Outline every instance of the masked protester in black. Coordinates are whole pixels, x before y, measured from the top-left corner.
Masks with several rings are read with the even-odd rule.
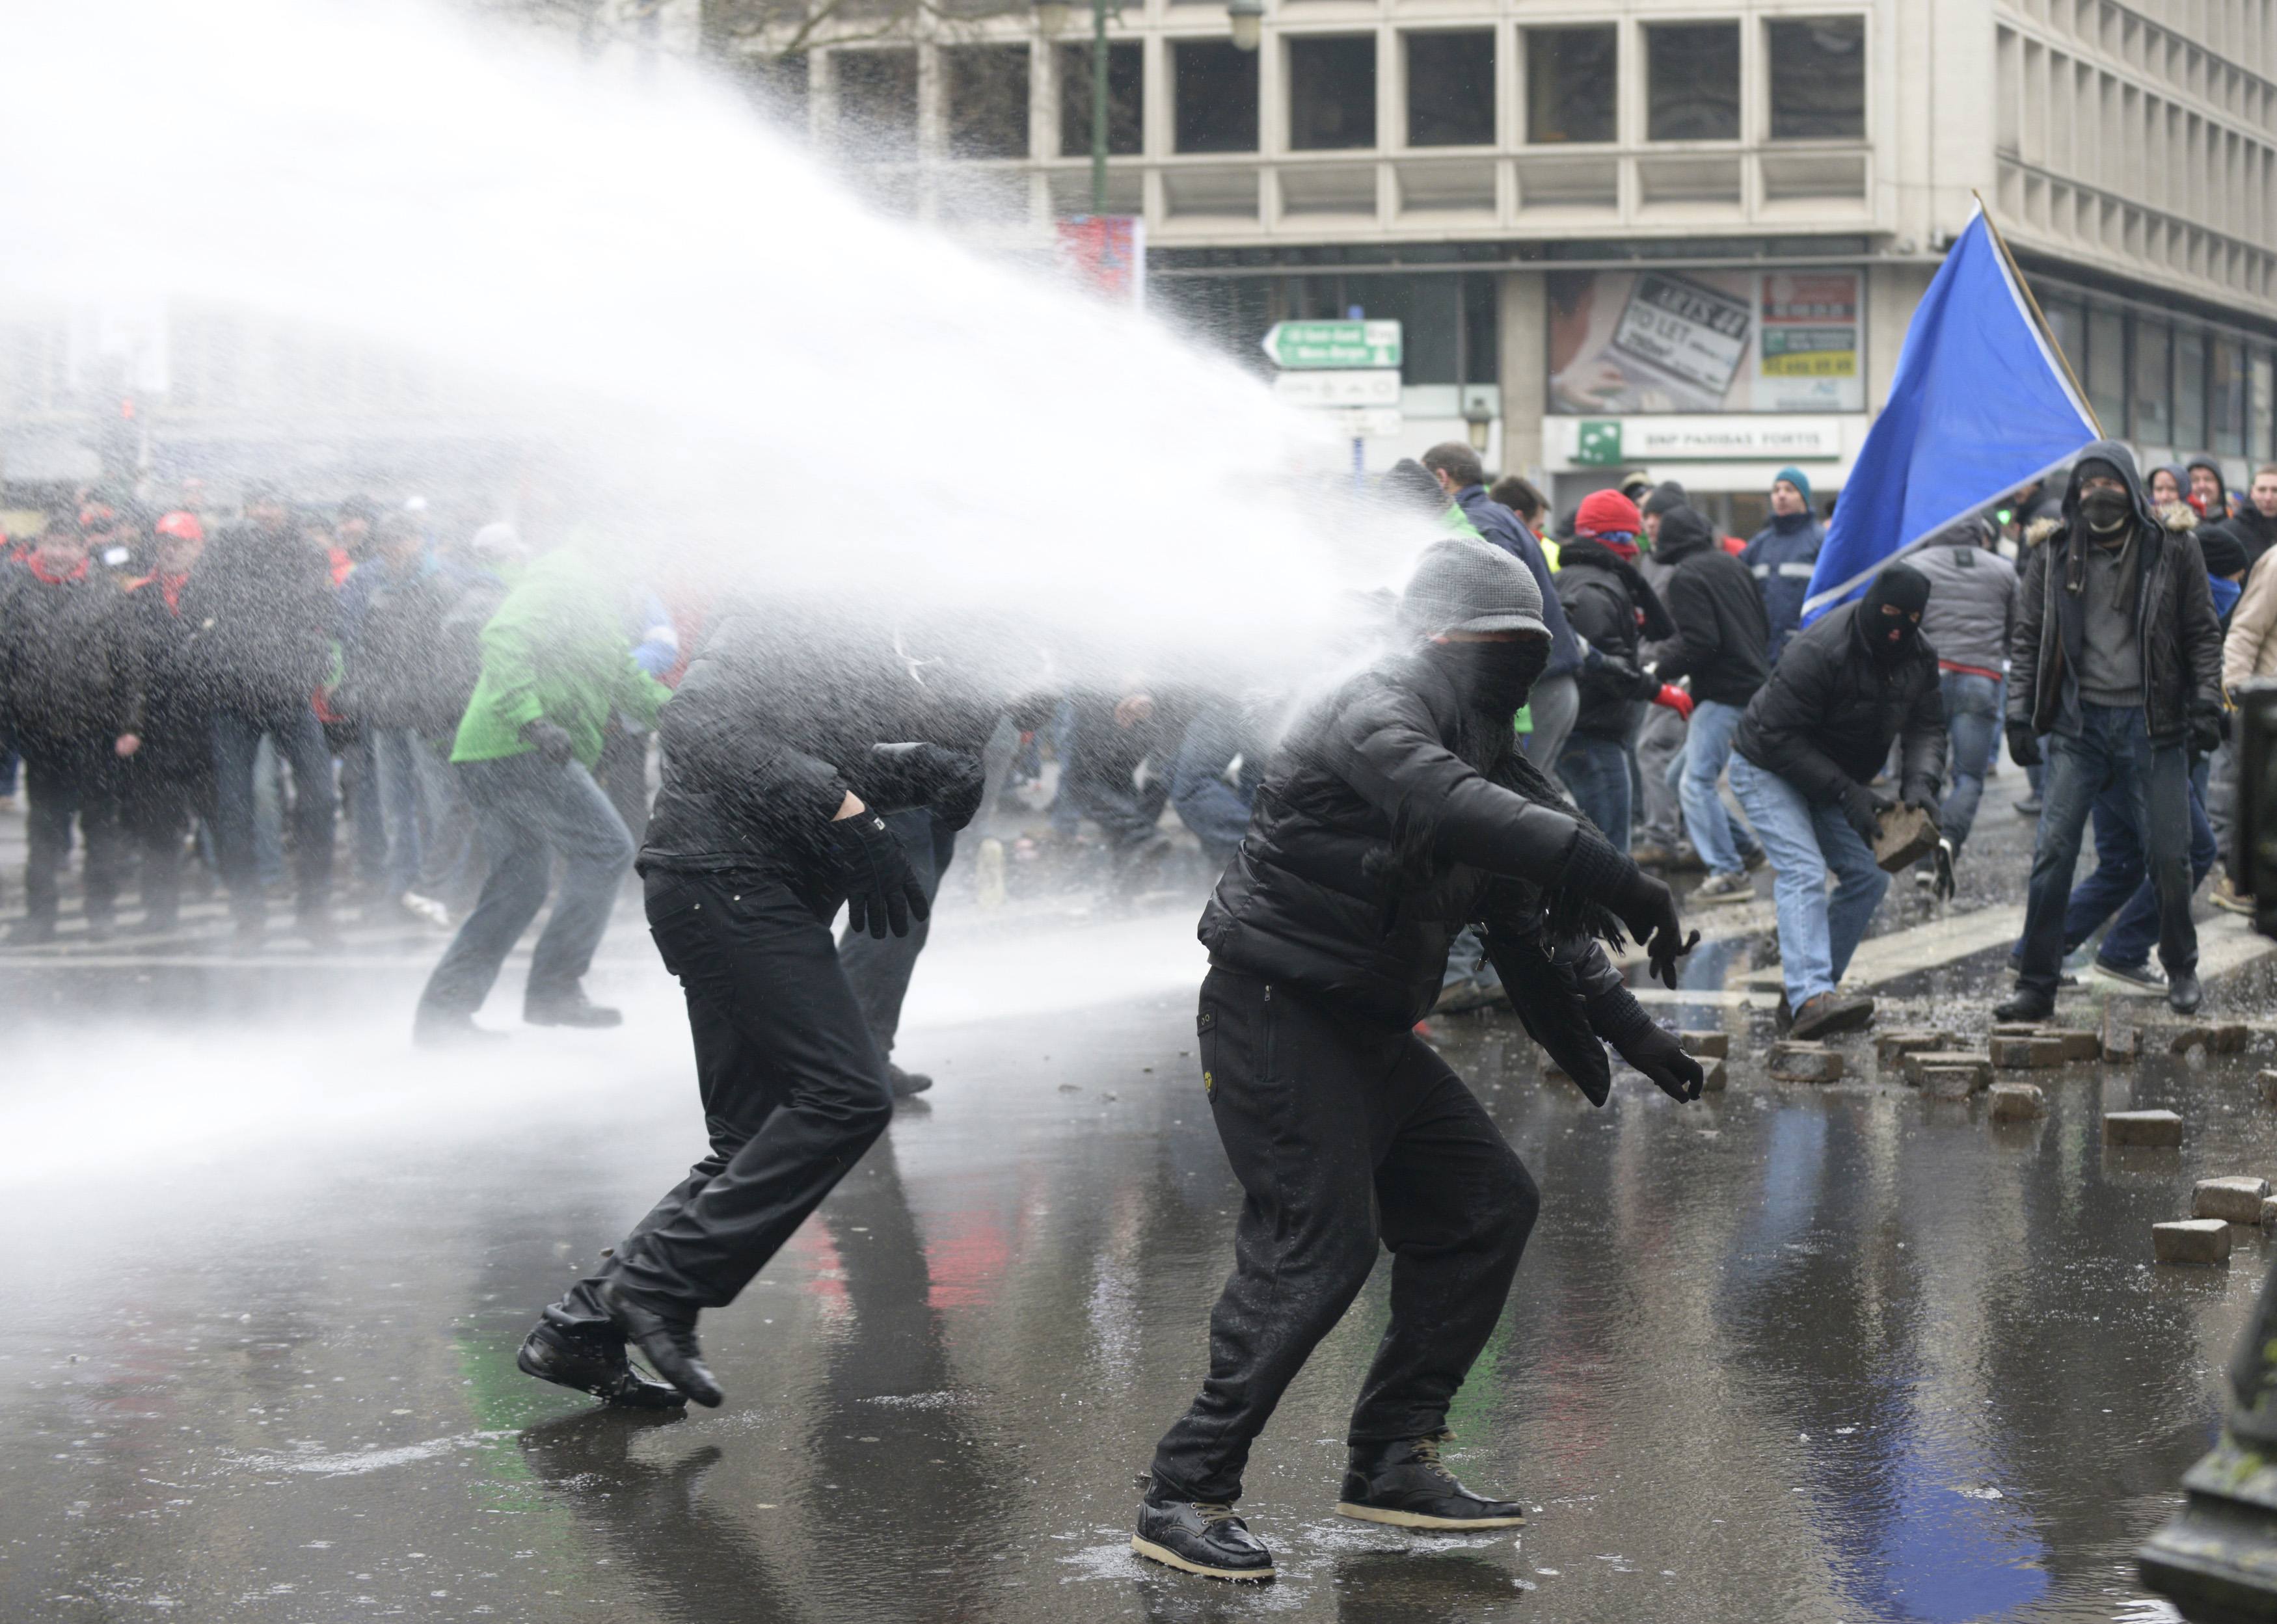
[[[882,1132],[893,1112],[886,1071],[828,928],[842,901],[857,930],[900,936],[928,914],[927,898],[881,815],[922,806],[951,830],[967,823],[981,801],[979,751],[1003,705],[948,661],[910,657],[902,640],[803,617],[791,605],[771,603],[765,613],[731,611],[716,626],[659,717],[664,776],[639,861],[651,936],[686,996],[711,1150],[591,1274],[547,1309],[518,1358],[525,1372],[622,1404],[651,1408],[722,1401],[694,1335],[698,1310],[730,1303]],[[635,1343],[669,1385],[650,1381],[628,1365],[626,1343]]]
[[[1670,892],[1606,842],[1515,747],[1513,717],[1550,652],[1538,586],[1522,563],[1477,541],[1443,541],[1428,548],[1401,602],[1408,645],[1310,706],[1272,755],[1246,834],[1203,914],[1199,934],[1212,955],[1197,1017],[1203,1087],[1245,1201],[1236,1234],[1236,1269],[1212,1315],[1210,1370],[1200,1396],[1159,1444],[1133,1544],[1139,1553],[1189,1572],[1234,1581],[1271,1578],[1272,1557],[1232,1510],[1249,1451],[1290,1382],[1356,1296],[1383,1245],[1394,1254],[1391,1319],[1352,1420],[1341,1513],[1396,1526],[1478,1529],[1522,1522],[1516,1504],[1471,1493],[1440,1464],[1447,1407],[1499,1317],[1538,1203],[1534,1182],[1472,1093],[1413,1028],[1438,993],[1451,937],[1476,922],[1530,1033],[1598,1104],[1611,1087],[1606,1042],[1676,1099],[1696,1098],[1703,1074],[1671,1036],[1648,1019],[1597,942],[1633,931],[1671,986],[1687,942]]]

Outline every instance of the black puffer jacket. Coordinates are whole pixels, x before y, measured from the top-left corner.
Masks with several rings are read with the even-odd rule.
[[[1912,655],[1892,667],[1879,664],[1857,624],[1859,603],[1854,601],[1830,611],[1791,639],[1767,683],[1752,700],[1735,735],[1735,747],[1749,763],[1780,776],[1816,803],[1839,803],[1853,785],[1870,782],[1880,772],[1893,739],[1901,739],[1901,786],[1906,796],[1934,801],[1946,762],[1947,741],[1937,654],[1925,641],[1918,641]]]
[[[91,563],[75,578],[60,583],[44,579],[30,561],[0,567],[0,722],[35,749],[41,743],[80,740],[122,732],[131,684],[120,622],[121,594],[110,573]]]
[[[1635,569],[1593,538],[1577,538],[1564,544],[1554,587],[1571,626],[1596,649],[1619,665],[1586,664],[1578,674],[1579,705],[1573,727],[1575,733],[1618,740],[1626,739],[1634,729],[1644,703],[1657,693],[1661,683],[1641,673],[1641,643],[1666,638],[1674,630],[1657,598]]]
[[[1359,1017],[1399,1028],[1422,1018],[1436,998],[1452,938],[1466,923],[1485,922],[1491,949],[1540,953],[1545,888],[1587,888],[1604,843],[1578,816],[1517,793],[1517,753],[1508,750],[1490,778],[1473,765],[1459,699],[1442,667],[1410,653],[1387,658],[1307,708],[1271,756],[1245,838],[1204,911],[1198,933],[1215,963],[1334,998]],[[1597,945],[1585,939],[1561,945],[1555,955],[1572,992],[1588,1003],[1595,1031],[1610,1037],[1641,1014]],[[1494,854],[1496,872],[1457,857]]]
[[[2125,477],[2135,500],[2140,560],[2135,603],[2144,656],[2147,730],[2152,740],[2168,743],[2185,732],[2193,716],[2220,713],[2222,634],[2198,543],[2188,531],[2171,531],[2154,515],[2129,451],[2114,442],[2098,442],[2081,452],[2080,461],[2096,458],[2113,464]],[[2030,723],[2035,734],[2076,732],[2082,723],[2074,674],[2082,648],[2084,616],[2080,593],[2066,587],[2081,483],[2075,466],[2063,498],[2064,526],[2031,551],[2024,568],[2011,651],[2007,720]]]
[[[947,747],[974,766],[1001,707],[963,694],[936,667],[919,673],[873,628],[854,628],[782,609],[736,608],[715,623],[658,719],[664,772],[640,858],[640,869],[763,874],[783,879],[821,913],[842,899],[842,877],[828,828],[849,792],[881,813],[929,803],[949,785],[938,775],[911,770],[907,757],[878,750],[881,744],[923,742]]]
[[[187,779],[202,778],[212,770],[210,716],[199,699],[197,685],[192,680],[194,627],[167,603],[165,581],[152,576],[128,589],[119,610],[130,679],[122,731],[138,735],[142,743],[134,759],[139,771]]]
[[[1663,596],[1676,629],[1676,638],[1658,649],[1657,675],[1671,683],[1688,676],[1693,698],[1745,707],[1770,677],[1769,625],[1762,597],[1746,565],[1719,545],[1708,522],[1689,507],[1680,505],[1663,512],[1654,555],[1672,570]]]
[[[248,522],[227,527],[208,545],[185,585],[179,609],[195,632],[193,673],[203,702],[214,708],[261,717],[308,706],[330,672],[339,612],[328,558],[293,530],[270,532]]]

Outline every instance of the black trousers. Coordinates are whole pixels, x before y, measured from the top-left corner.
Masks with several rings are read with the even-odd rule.
[[[1374,1268],[1380,1241],[1394,1256],[1390,1321],[1351,1420],[1347,1440],[1356,1444],[1420,1437],[1443,1429],[1447,1408],[1498,1320],[1540,1203],[1534,1181],[1484,1110],[1444,1060],[1411,1032],[1353,1019],[1312,995],[1215,968],[1203,983],[1198,1024],[1205,1085],[1220,1136],[1246,1196],[1235,1236],[1236,1267],[1212,1313],[1210,1371],[1198,1400],[1158,1445],[1153,1476],[1173,1498],[1217,1502],[1238,1499],[1249,1449],[1315,1346],[1338,1323]]]
[[[893,1113],[881,1062],[841,965],[827,922],[834,907],[810,906],[781,882],[656,871],[645,878],[651,933],[686,995],[710,1150],[637,1226],[600,1271],[581,1282],[545,1314],[556,1324],[591,1326],[606,1321],[593,1289],[605,1279],[656,1311],[683,1317],[732,1301],[882,1133]]]
[[[126,764],[124,805],[125,824],[141,853],[141,891],[148,929],[171,929],[178,918],[186,838],[192,832],[194,816],[210,823],[214,816],[214,787],[209,761],[184,760],[179,746],[171,749],[145,741],[141,752]]]
[[[90,922],[107,922],[114,916],[127,858],[121,809],[122,770],[110,735],[54,741],[19,737],[27,798],[26,892],[27,918],[52,925],[59,914],[59,877],[68,857],[72,822],[76,818],[85,843],[85,911]]]

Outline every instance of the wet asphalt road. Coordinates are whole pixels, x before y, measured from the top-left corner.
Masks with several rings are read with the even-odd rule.
[[[1283,1559],[1276,1586],[1241,1591],[1144,1567],[1126,1551],[1134,1474],[1198,1381],[1238,1195],[1214,1137],[1192,1059],[1191,909],[1180,902],[1132,916],[1004,930],[944,911],[901,1057],[940,1077],[742,1301],[703,1326],[728,1406],[664,1423],[607,1413],[519,1376],[511,1357],[533,1314],[698,1153],[698,1127],[674,990],[622,927],[595,986],[628,1005],[628,1027],[591,1039],[523,1028],[503,1053],[439,1063],[408,1051],[403,1017],[431,943],[374,941],[343,966],[216,964],[173,949],[0,967],[19,994],[0,1099],[0,1223],[16,1241],[0,1330],[0,1620],[1199,1620],[2153,1619],[2129,1559],[2217,1425],[2220,1370],[2272,1253],[2249,1231],[2227,1269],[2154,1267],[2149,1225],[2186,1214],[2193,1177],[2277,1169],[2277,1112],[2258,1101],[2270,1030],[2243,1058],[2065,1067],[2044,1121],[2007,1127],[1885,1081],[1854,1039],[1844,1084],[1772,1085],[1758,1069],[1771,994],[1749,986],[1764,941],[1740,929],[1701,957],[1695,999],[1657,1013],[1733,1034],[1730,1091],[1681,1108],[1626,1075],[1603,1112],[1552,1081],[1507,1017],[1449,1020],[1436,1029],[1542,1186],[1545,1206],[1506,1318],[1455,1408],[1459,1473],[1542,1508],[1515,1538],[1420,1539],[1334,1517],[1343,1420],[1386,1311],[1382,1274],[1297,1385],[1254,1459],[1245,1510]],[[1999,960],[1910,902],[1885,910],[1894,956],[1938,960],[1884,983],[1885,1020],[1982,1029]],[[2185,1116],[2182,1151],[2106,1150],[2100,1112],[2153,1104]],[[2266,959],[2216,983],[2223,1013],[2266,1021],[2273,1010]],[[1994,885],[2014,832],[1993,828],[1982,871]]]

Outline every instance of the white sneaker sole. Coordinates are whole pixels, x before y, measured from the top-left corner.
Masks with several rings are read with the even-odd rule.
[[[1213,1567],[1199,1564],[1179,1556],[1163,1546],[1133,1534],[1131,1543],[1134,1553],[1183,1572],[1217,1580],[1239,1582],[1271,1581],[1276,1577],[1274,1568],[1234,1570]]]
[[[2167,990],[2164,978],[2156,983],[2148,984],[2115,975],[2098,965],[2090,965],[2089,972],[2097,983],[2131,996],[2164,998]]]
[[[1689,901],[1702,907],[1748,903],[1757,899],[1755,892],[1751,888],[1746,891],[1720,893],[1704,893],[1696,890],[1688,897]]]
[[[1422,1514],[1372,1507],[1352,1503],[1339,1502],[1335,1508],[1338,1515],[1396,1527],[1423,1529],[1453,1531],[1483,1530],[1526,1525],[1527,1520],[1523,1515],[1497,1518],[1464,1519],[1438,1517]]]

